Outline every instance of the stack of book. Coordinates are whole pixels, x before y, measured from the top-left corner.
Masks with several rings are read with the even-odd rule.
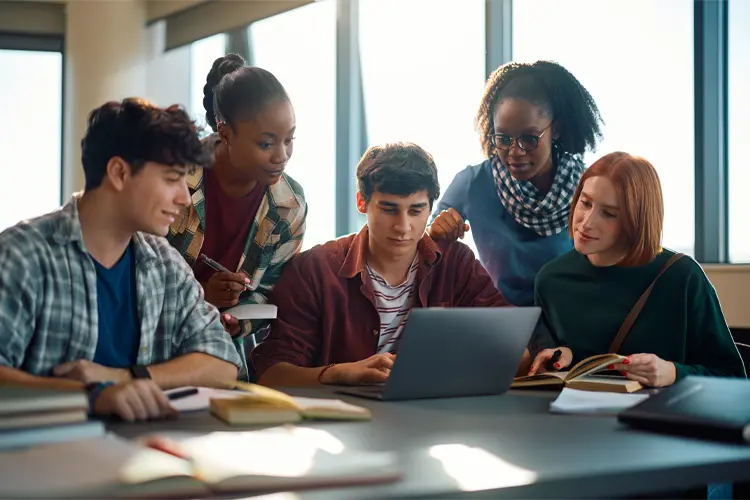
[[[88,400],[84,393],[79,391],[64,391],[34,388],[21,385],[0,385],[0,450],[49,443],[97,437],[105,434],[105,427],[100,421],[87,421]]]

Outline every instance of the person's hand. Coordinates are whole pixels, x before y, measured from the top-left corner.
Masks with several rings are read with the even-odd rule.
[[[561,355],[557,362],[553,365],[556,370],[561,370],[569,366],[573,359],[573,354],[570,348],[566,347],[557,347],[559,348],[546,349],[538,353],[529,371],[528,375],[533,375],[539,373],[544,373],[547,371],[545,366],[547,363],[553,356],[556,350],[561,350]]]
[[[80,381],[84,384],[111,381],[116,383],[130,381],[132,377],[127,369],[106,367],[88,360],[82,359],[72,361],[63,363],[54,367],[52,371],[53,375],[57,377]]]
[[[222,324],[228,333],[233,337],[237,335],[241,332],[241,328],[238,319],[231,315],[227,313],[221,313],[220,317]]]
[[[324,373],[320,381],[324,384],[357,385],[369,383],[382,383],[386,381],[390,373],[396,356],[389,353],[377,354],[358,362],[337,364],[333,366]]]
[[[621,363],[610,366],[610,369],[618,370],[629,379],[640,382],[643,386],[658,387],[663,387],[671,385],[676,381],[676,366],[671,362],[666,361],[653,354],[646,354],[642,353],[629,356]]]
[[[460,214],[454,208],[450,208],[440,212],[428,229],[428,233],[431,238],[436,240],[441,239],[447,239],[453,241],[463,237],[470,229],[469,225],[465,223]]]
[[[156,419],[177,416],[177,411],[171,406],[167,397],[154,381],[143,379],[117,384],[104,388],[95,400],[93,410],[95,414],[105,416],[115,415],[126,421]]]
[[[249,284],[250,280],[244,273],[216,272],[210,278],[204,285],[205,300],[218,308],[231,307],[237,305],[241,293],[246,290],[243,284]]]

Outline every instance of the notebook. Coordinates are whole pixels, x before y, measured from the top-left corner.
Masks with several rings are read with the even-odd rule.
[[[88,402],[86,396],[81,391],[66,391],[36,388],[25,384],[0,384],[0,449],[4,449],[34,445],[43,443],[64,441],[84,437],[100,436],[104,434],[104,427],[98,422],[87,423],[88,413]]]
[[[599,372],[605,371],[609,365],[622,362],[626,357],[618,354],[603,354],[586,358],[575,365],[568,371],[550,372],[528,376],[516,377],[510,388],[517,389],[540,387],[559,388],[566,387],[583,390],[628,393],[636,392],[644,387],[639,382],[622,377],[616,376],[594,375]]]
[[[617,418],[622,422],[638,428],[656,431],[714,439],[746,443],[750,442],[750,383],[747,379],[711,377],[688,376],[641,403],[620,413]]]
[[[321,430],[291,427],[249,432],[214,432],[202,435],[185,433],[159,436],[176,443],[187,459],[148,447],[139,441],[129,441],[111,434],[101,438],[38,447],[12,452],[0,452],[0,481],[3,496],[14,498],[97,498],[136,497],[153,498],[159,496],[202,497],[233,493],[255,494],[269,492],[392,482],[400,478],[396,456],[387,452],[370,452],[345,449],[344,445],[329,433]]]
[[[15,429],[0,432],[0,450],[4,450],[55,443],[100,437],[105,435],[106,431],[104,424],[100,421],[92,420],[65,425],[61,425]]]
[[[223,313],[227,313],[233,316],[239,320],[275,319],[277,316],[277,306],[273,304],[246,304],[235,306],[222,311]]]
[[[0,384],[0,419],[7,417],[14,417],[22,414],[43,413],[58,411],[72,411],[79,410],[88,411],[88,401],[86,395],[81,391],[67,391],[37,388],[21,384]]]
[[[594,392],[590,391],[572,389],[565,387],[561,392],[557,398],[550,405],[550,413],[577,414],[616,415],[621,411],[643,401],[649,397],[649,394],[635,394],[604,392],[598,391]]]
[[[228,396],[220,394],[211,398],[209,406],[211,413],[227,423],[234,425],[247,425],[276,424],[297,422],[304,419],[349,420],[371,420],[371,412],[366,408],[349,404],[341,400],[293,397],[279,391],[255,384],[242,383],[238,381],[235,386],[242,390],[241,396],[232,395]]]

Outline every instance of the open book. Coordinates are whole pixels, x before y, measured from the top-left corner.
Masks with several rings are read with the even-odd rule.
[[[349,404],[337,399],[326,399],[293,397],[276,390],[254,384],[249,384],[238,381],[234,383],[238,390],[227,390],[199,387],[196,394],[171,401],[172,406],[180,412],[204,411],[208,409],[219,418],[231,424],[246,425],[261,425],[291,423],[306,419],[351,420],[371,420],[371,412],[366,408]],[[181,392],[186,388],[182,387],[166,391],[167,395],[173,392]]]
[[[626,357],[618,354],[603,354],[589,357],[576,364],[568,371],[550,372],[515,378],[511,386],[514,389],[537,387],[546,387],[557,388],[568,387],[581,390],[629,393],[637,391],[644,387],[638,382],[621,377],[595,376],[597,372],[605,371],[609,365],[622,362]]]
[[[137,441],[129,441],[111,434],[104,437],[43,446],[12,452],[0,452],[0,481],[3,498],[31,498],[204,497],[228,493],[249,494],[388,482],[396,481],[400,476],[395,455],[387,452],[371,452],[347,449],[337,438],[324,430],[289,427],[247,432],[173,433],[150,437]],[[155,439],[171,444],[169,453],[147,444]]]
[[[210,399],[210,411],[219,418],[230,424],[244,425],[289,423],[307,419],[350,420],[371,420],[371,412],[366,408],[352,405],[336,399],[324,399],[293,397],[279,391],[255,384],[244,383],[239,381],[234,384],[243,391],[236,395],[229,396],[219,395]]]

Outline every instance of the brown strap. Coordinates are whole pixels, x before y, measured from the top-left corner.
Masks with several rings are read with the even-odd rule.
[[[609,353],[618,353],[623,342],[635,322],[652,291],[657,281],[662,274],[677,261],[686,254],[676,253],[666,262],[650,285],[640,297],[633,308],[630,312],[621,326],[616,336],[609,347]]]

